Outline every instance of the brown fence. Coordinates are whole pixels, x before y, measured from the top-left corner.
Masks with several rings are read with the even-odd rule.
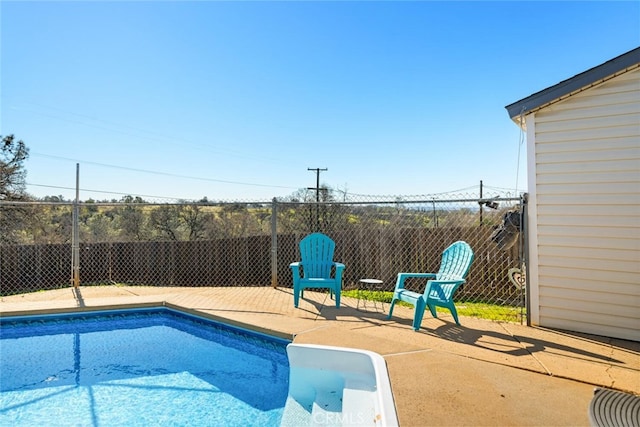
[[[523,264],[522,242],[508,251],[500,250],[490,238],[492,231],[501,221],[505,212],[523,204],[520,198],[493,197],[500,202],[500,209],[485,208],[487,199],[462,198],[439,200],[435,199],[353,200],[316,203],[303,200],[274,201],[270,203],[165,204],[135,203],[82,204],[74,221],[71,204],[46,206],[42,204],[0,205],[0,215],[13,208],[12,216],[24,218],[13,229],[4,231],[5,241],[0,247],[0,288],[2,296],[72,286],[72,240],[70,236],[74,222],[79,230],[79,276],[81,285],[122,284],[157,286],[292,286],[289,264],[299,259],[298,242],[311,231],[322,231],[336,242],[335,259],[345,264],[344,289],[354,289],[361,278],[383,279],[385,290],[392,292],[398,272],[434,272],[438,270],[442,251],[457,239],[467,241],[474,250],[475,258],[466,283],[456,294],[456,301],[479,301],[522,308],[524,301],[523,289],[512,285],[507,276],[508,270]]]
[[[271,286],[271,236],[252,236],[244,238],[222,239],[211,241],[169,241],[147,242],[91,243],[81,245],[80,258],[82,284],[124,284],[154,286]],[[388,290],[392,290],[397,272],[437,272],[442,251],[455,240],[473,241],[475,258],[466,284],[459,291],[459,298],[486,300],[494,299],[497,292],[504,300],[516,298],[519,293],[509,281],[505,271],[517,264],[516,253],[497,251],[489,238],[492,229],[462,228],[413,230],[415,229],[381,230],[377,232],[337,232],[330,235],[336,243],[336,258],[348,266],[344,274],[345,289],[354,288],[360,278],[378,278],[384,281]],[[6,245],[2,247],[1,265],[3,294],[25,293],[37,290],[55,289],[69,286],[71,255],[69,245],[49,244],[45,245]],[[278,256],[277,269],[277,285],[291,287],[291,274],[289,263],[297,260],[297,244],[304,234],[277,235],[278,251],[289,256]]]

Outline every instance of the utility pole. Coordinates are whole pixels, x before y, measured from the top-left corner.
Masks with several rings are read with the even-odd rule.
[[[482,203],[483,197],[483,182],[484,181],[480,180],[480,188],[479,186],[480,192],[480,200],[479,219],[479,226],[482,227],[483,219],[483,201]]]
[[[308,171],[315,171],[317,176],[316,183],[316,188],[308,187],[307,189],[316,191],[316,220],[317,230],[315,231],[320,231],[319,211],[320,193],[321,188],[320,187],[320,172],[329,170],[326,168],[308,168]]]

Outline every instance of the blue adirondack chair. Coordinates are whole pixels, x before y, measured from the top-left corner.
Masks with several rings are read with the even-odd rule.
[[[331,297],[335,294],[335,299],[336,307],[340,308],[340,299],[342,283],[342,275],[345,268],[344,264],[333,261],[335,245],[334,241],[327,236],[321,233],[312,233],[301,240],[299,245],[301,257],[301,261],[292,263],[288,266],[292,269],[293,278],[294,300],[294,306],[298,307],[300,297],[303,296],[304,289],[309,288],[329,288]],[[332,268],[335,272],[332,278]]]
[[[434,318],[437,318],[436,306],[449,309],[456,323],[460,325],[456,309],[453,300],[453,296],[458,287],[464,283],[474,258],[473,250],[465,241],[457,241],[444,250],[438,273],[398,273],[396,285],[387,319],[391,318],[396,301],[404,301],[415,306],[413,325],[414,330],[419,330],[425,310],[429,309]],[[421,278],[426,279],[425,289],[422,294],[405,289],[405,282],[407,278]]]

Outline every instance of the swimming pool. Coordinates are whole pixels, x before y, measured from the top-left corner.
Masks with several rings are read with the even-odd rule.
[[[286,351],[289,341],[221,324],[167,308],[153,308],[0,319],[0,425],[25,426],[43,425],[52,426],[80,425],[101,426],[169,425],[222,426],[279,425],[288,393],[289,366]]]

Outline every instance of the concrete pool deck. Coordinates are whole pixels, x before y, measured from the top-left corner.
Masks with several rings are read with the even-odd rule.
[[[189,288],[167,287],[100,286],[61,289],[0,298],[0,315],[5,316],[50,313],[58,311],[103,309],[155,305],[166,305],[193,311],[234,324],[288,338],[295,342],[350,347],[373,351],[383,356],[388,368],[400,426],[589,426],[588,407],[596,385],[640,395],[640,343],[569,332],[462,317],[458,327],[444,310],[436,320],[427,313],[419,331],[415,332],[410,328],[414,310],[398,305],[391,320],[386,320],[387,304],[374,304],[343,297],[341,309],[337,309],[327,293],[307,291],[298,309],[294,308],[292,290],[288,288],[254,287],[211,287]]]

